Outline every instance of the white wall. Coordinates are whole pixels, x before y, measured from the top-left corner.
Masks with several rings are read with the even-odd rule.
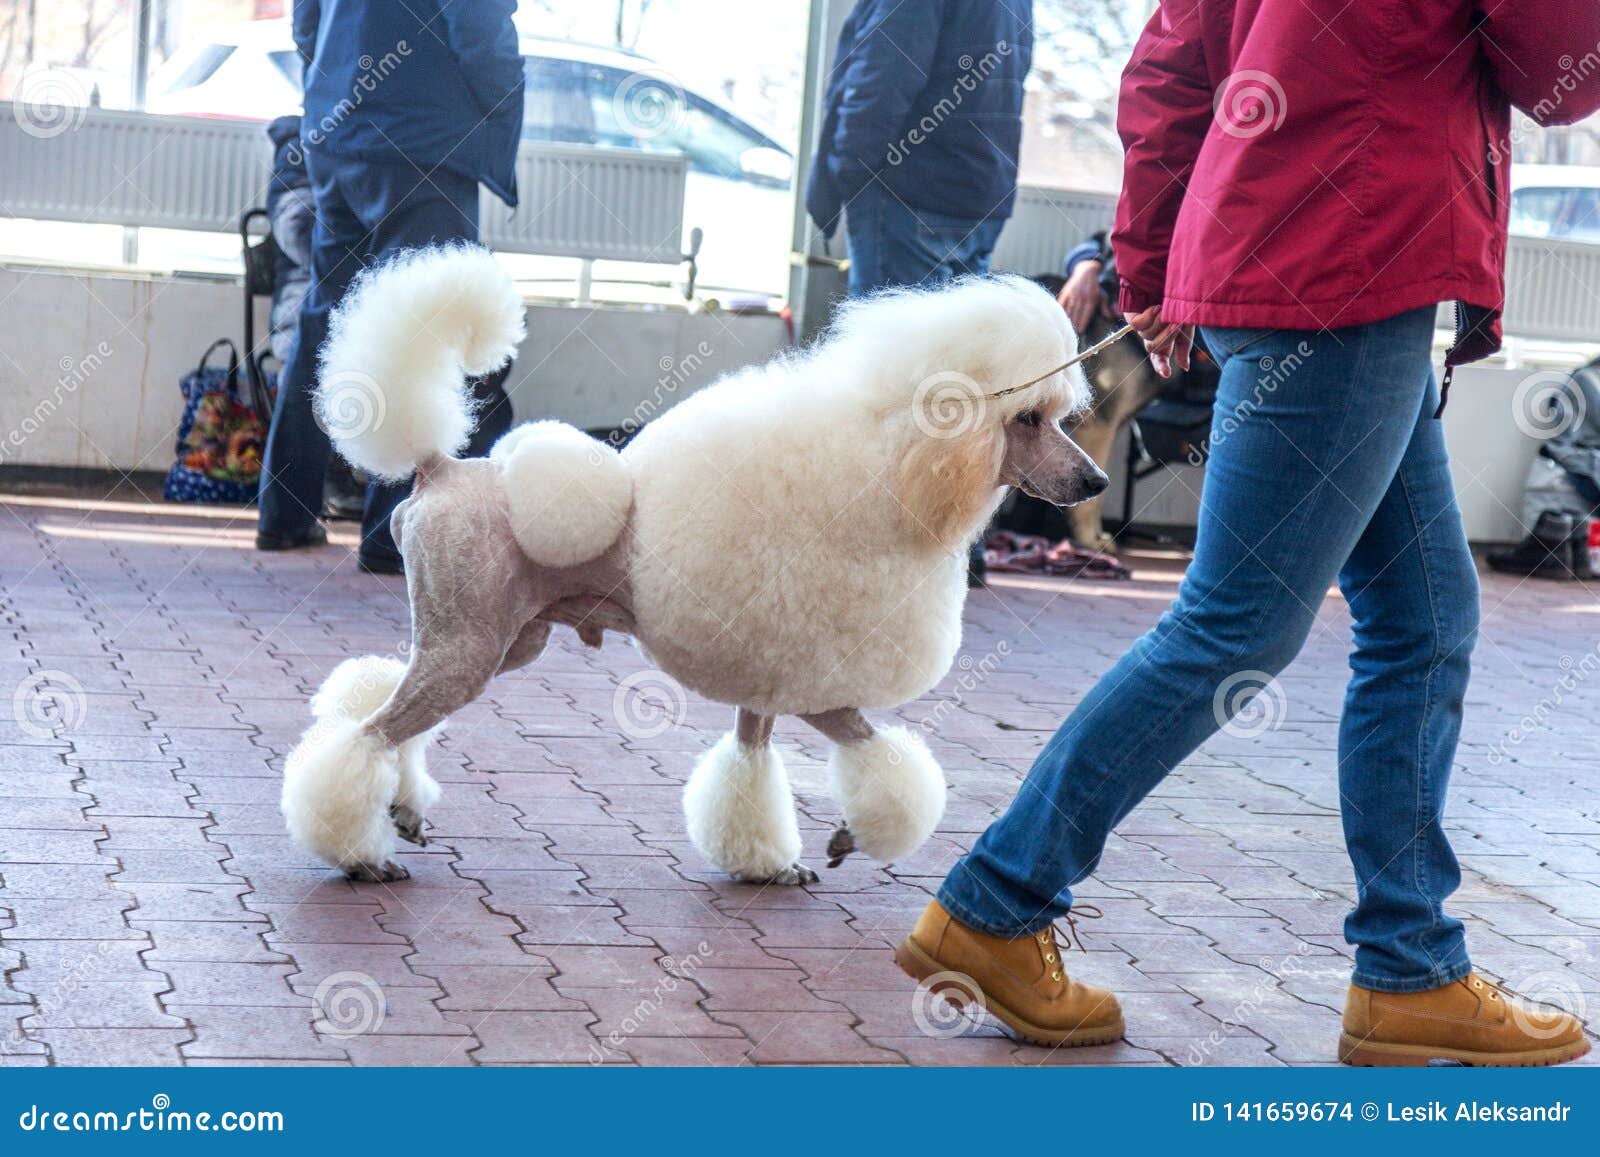
[[[196,278],[73,272],[37,267],[0,267],[0,464],[164,471],[172,462],[176,424],[182,411],[178,383],[216,336],[241,337],[242,290],[232,282]],[[536,304],[529,307],[527,338],[519,354],[510,385],[518,418],[557,417],[588,427],[611,425],[664,408],[730,369],[766,359],[787,343],[784,324],[774,316],[690,315],[680,311]],[[258,333],[265,333],[265,304],[258,302]]]
[[[164,471],[172,461],[174,432],[181,408],[177,383],[215,336],[238,335],[242,291],[232,282],[0,266],[0,463]],[[787,343],[784,324],[774,316],[737,316],[615,307],[536,304],[529,307],[528,330],[510,385],[518,418],[555,417],[589,428],[646,420],[728,370],[765,360]],[[1522,349],[1514,369],[1503,358],[1458,371],[1445,421],[1466,529],[1475,541],[1510,541],[1523,535],[1518,520],[1522,480],[1538,444],[1519,430],[1512,415],[1517,385],[1541,368],[1570,368],[1586,350],[1551,348],[1540,353]],[[1203,470],[1185,468],[1143,480],[1135,494],[1141,521],[1170,526],[1194,525]],[[1107,506],[1108,517],[1121,517],[1121,450],[1119,446]]]

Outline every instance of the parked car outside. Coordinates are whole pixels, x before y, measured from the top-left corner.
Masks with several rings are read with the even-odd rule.
[[[688,158],[684,231],[697,226],[705,231],[699,274],[702,286],[781,295],[786,292],[792,209],[793,154],[770,135],[716,101],[693,90],[643,56],[621,50],[527,36],[521,40],[526,82],[523,139],[682,153]],[[301,108],[301,65],[286,20],[245,24],[184,45],[153,78],[147,106],[150,112],[266,121]],[[661,269],[645,267],[644,275],[660,277]]]
[[[1600,166],[1530,165],[1513,165],[1511,184],[1510,230],[1512,234],[1550,239],[1600,244]]]

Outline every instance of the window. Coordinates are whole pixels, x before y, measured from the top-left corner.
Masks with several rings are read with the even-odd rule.
[[[234,46],[214,43],[197,43],[177,55],[163,74],[158,90],[162,95],[171,95],[200,85],[212,78],[220,67],[235,51]]]
[[[303,91],[303,61],[297,50],[286,49],[268,52],[268,58],[273,67],[298,91]]]
[[[1513,234],[1600,244],[1600,188],[1576,186],[1539,186],[1517,189],[1512,196],[1510,229]]]
[[[573,61],[542,57],[524,57],[525,95],[523,136],[525,140],[588,144],[600,143],[619,145],[623,142],[598,138],[588,96],[588,81],[585,75],[586,67]]]

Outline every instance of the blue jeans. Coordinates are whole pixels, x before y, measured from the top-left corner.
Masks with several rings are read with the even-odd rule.
[[[848,293],[854,298],[884,287],[939,284],[965,274],[985,274],[1004,222],[953,217],[910,208],[874,184],[850,199],[846,210],[845,229],[849,256]]]
[[[1430,357],[1435,311],[1431,306],[1369,325],[1328,332],[1207,329],[1203,336],[1222,366],[1195,553],[1174,605],[1095,686],[1039,755],[1014,802],[945,880],[938,898],[958,920],[992,935],[1017,936],[1036,931],[1069,911],[1072,885],[1094,871],[1108,834],[1165,775],[1231,718],[1250,693],[1289,664],[1307,637],[1329,585],[1336,577],[1354,619],[1352,670],[1339,730],[1338,771],[1345,837],[1355,871],[1358,901],[1343,930],[1356,949],[1355,983],[1401,993],[1441,986],[1470,972],[1461,924],[1442,911],[1461,876],[1441,823],[1478,622],[1478,587],[1449,472]]]
[[[318,352],[328,333],[329,316],[354,278],[365,267],[409,246],[478,239],[478,186],[474,180],[441,168],[427,174],[402,160],[392,164],[307,154],[316,214],[311,239],[311,281],[302,306],[296,338],[280,377],[278,396],[265,450],[259,498],[258,526],[263,533],[293,539],[306,534],[322,509],[324,479],[332,452],[330,440],[315,419],[312,403]],[[391,512],[410,491],[410,481],[396,484],[371,483],[368,488],[363,518],[361,555],[379,562],[399,557],[388,526]],[[467,454],[482,454],[511,424],[510,403],[497,380],[475,387],[480,407]]]

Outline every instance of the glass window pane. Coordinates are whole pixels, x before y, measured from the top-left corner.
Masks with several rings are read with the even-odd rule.
[[[5,0],[0,3],[0,99],[46,105],[127,107],[130,99],[131,54],[129,4],[122,0]]]
[[[1519,235],[1541,237],[1553,235],[1559,227],[1570,191],[1563,188],[1530,187],[1517,190],[1513,193],[1511,209],[1511,231]]]

